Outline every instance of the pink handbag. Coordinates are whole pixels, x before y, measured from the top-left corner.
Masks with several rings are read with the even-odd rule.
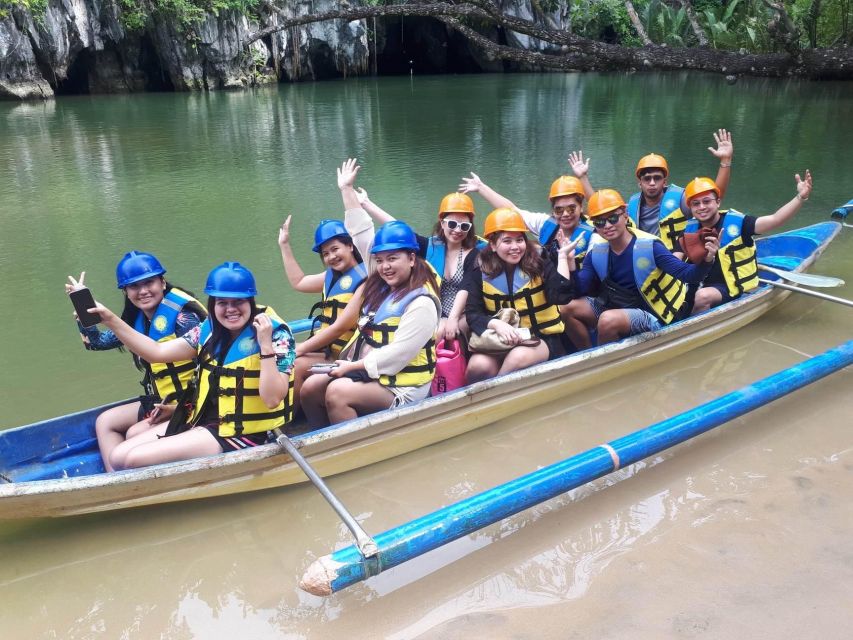
[[[455,340],[447,344],[443,339],[436,344],[436,368],[431,389],[431,395],[435,395],[460,388],[466,384],[465,374],[467,365],[465,357],[462,351],[460,341]]]

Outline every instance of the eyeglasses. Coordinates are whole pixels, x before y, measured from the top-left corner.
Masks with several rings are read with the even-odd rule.
[[[574,213],[578,211],[578,205],[572,204],[573,205],[559,206],[555,206],[552,208],[552,212],[555,217],[559,217],[566,213]]]
[[[645,174],[640,177],[640,180],[645,183],[657,182],[661,182],[667,177],[661,173],[657,173],[655,174]]]
[[[614,225],[618,222],[621,216],[621,213],[614,213],[604,217],[600,217],[592,218],[591,222],[595,228],[600,229],[604,228],[607,223]]]
[[[458,227],[462,233],[466,233],[473,227],[472,223],[468,222],[458,222],[454,220],[444,220],[443,222],[449,230],[454,230]]]
[[[713,197],[704,197],[706,198],[692,200],[689,204],[690,207],[708,206],[713,203],[714,203],[718,200]]]

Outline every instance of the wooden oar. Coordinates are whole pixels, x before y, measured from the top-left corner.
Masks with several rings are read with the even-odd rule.
[[[773,281],[761,278],[759,278],[759,282],[787,290],[800,293],[814,297],[848,306],[853,307],[853,301],[847,299],[826,294],[790,285],[777,281]]]
[[[800,273],[778,269],[771,266],[760,263],[758,265],[759,270],[767,271],[789,281],[808,286],[822,288],[828,288],[842,286],[845,284],[844,280],[835,277],[812,274]]]
[[[317,472],[299,452],[288,436],[279,429],[275,429],[277,443],[286,451],[302,470],[315,487],[332,507],[350,531],[355,539],[357,547],[364,559],[378,554],[378,546],[372,537],[368,535],[348,510],[329,488]]]

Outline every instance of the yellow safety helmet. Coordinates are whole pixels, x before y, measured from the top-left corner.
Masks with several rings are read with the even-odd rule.
[[[573,176],[562,175],[553,182],[550,189],[549,198],[552,202],[557,197],[573,195],[578,195],[583,201],[584,195],[584,191],[583,186],[580,180]]]
[[[639,179],[641,171],[655,168],[663,170],[665,176],[668,176],[669,172],[668,165],[666,159],[662,156],[654,153],[650,153],[640,159],[637,165],[635,173]]]
[[[520,213],[514,209],[502,207],[494,210],[488,215],[485,221],[484,235],[487,237],[494,233],[502,231],[515,232],[527,232],[527,227]]]
[[[453,192],[442,198],[440,205],[438,214],[440,218],[450,213],[462,213],[469,214],[473,217],[475,214],[474,205],[471,197],[463,193]]]
[[[714,192],[718,199],[720,196],[720,191],[714,180],[707,177],[696,177],[686,185],[684,195],[688,204],[696,195],[707,192]]]
[[[598,191],[590,197],[587,209],[587,215],[591,218],[606,214],[626,205],[622,197],[617,190],[610,189],[603,189]]]

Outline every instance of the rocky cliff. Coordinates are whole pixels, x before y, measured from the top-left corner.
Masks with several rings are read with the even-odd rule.
[[[205,15],[188,26],[155,14],[147,17],[140,29],[129,30],[120,0],[48,0],[45,11],[31,10],[19,0],[0,0],[0,98],[23,99],[50,98],[58,94],[130,92],[152,90],[192,91],[243,88],[279,81],[294,81],[374,73],[399,73],[410,69],[422,72],[500,70],[502,65],[485,59],[439,22],[426,19],[409,22],[409,45],[405,46],[405,25],[402,20],[332,21],[284,30],[246,47],[248,35],[281,20],[275,13],[247,16],[232,10]],[[320,12],[338,6],[334,0],[298,0],[285,4],[289,16]],[[528,19],[534,16],[529,0],[507,0],[511,12]],[[531,50],[540,48],[538,42],[509,33],[506,38]]]

